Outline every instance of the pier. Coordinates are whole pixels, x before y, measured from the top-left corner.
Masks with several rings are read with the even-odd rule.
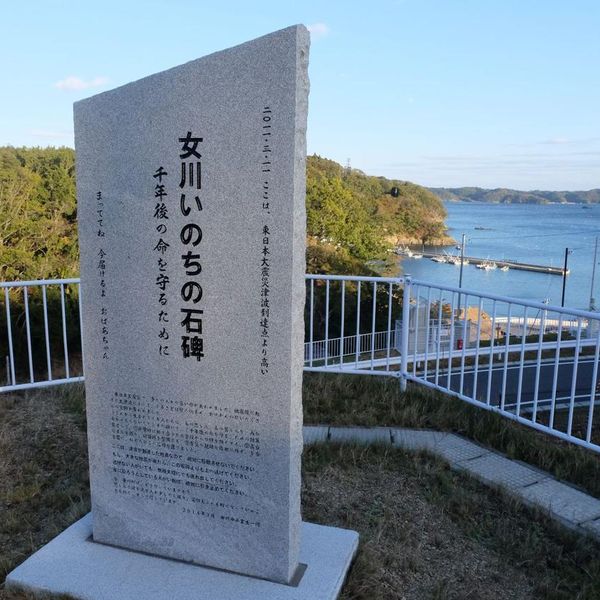
[[[468,256],[464,256],[465,264],[477,265],[487,263],[492,263],[496,264],[498,268],[507,267],[513,269],[541,273],[563,276],[563,267],[558,267],[532,264],[502,259],[482,258]],[[431,252],[418,252],[425,258],[433,259],[438,257],[446,259],[451,255]],[[569,269],[567,269],[566,274],[569,275]],[[451,256],[456,257],[456,255]]]

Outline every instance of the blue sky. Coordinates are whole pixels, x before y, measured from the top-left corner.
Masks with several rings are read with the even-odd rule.
[[[313,30],[310,67],[311,85],[308,143],[309,154],[316,153],[374,174],[404,179],[431,186],[511,187],[521,189],[587,189],[600,186],[600,1],[591,0],[432,0],[312,1],[211,2],[198,0],[90,1],[31,0],[26,2],[4,1],[0,21],[0,145],[72,145],[72,103],[79,99],[295,23],[305,23]]]

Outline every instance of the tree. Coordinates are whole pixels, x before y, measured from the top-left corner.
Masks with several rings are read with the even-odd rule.
[[[0,149],[0,248],[0,278],[4,280],[64,277],[76,275],[78,271],[78,258],[74,172],[74,151],[67,148],[32,149],[5,147]]]

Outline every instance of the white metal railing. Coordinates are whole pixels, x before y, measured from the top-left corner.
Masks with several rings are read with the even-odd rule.
[[[600,425],[595,407],[600,402],[599,367],[600,353],[600,314],[404,278],[306,275],[307,288],[305,357],[305,371],[356,373],[396,377],[404,390],[408,381],[450,394],[465,401],[546,433],[600,452]],[[79,326],[80,305],[68,315],[66,298],[69,290],[78,292],[79,279],[0,283],[4,320],[0,322],[6,333],[7,376],[0,392],[59,384],[83,380],[80,353],[80,339],[69,345]],[[52,321],[51,315],[58,315],[58,325]]]
[[[600,426],[595,408],[600,402],[598,367],[600,356],[600,314],[436,284],[407,278],[367,278],[308,275],[307,304],[309,308],[308,335],[310,343],[330,339],[331,326],[355,336],[362,336],[365,329],[375,338],[377,328],[387,320],[387,330],[395,334],[387,348],[375,347],[367,354],[357,352],[353,357],[341,359],[337,353],[306,357],[305,369],[311,371],[363,373],[399,377],[403,389],[408,381],[450,394],[479,407],[499,413],[508,418],[560,438],[600,452]],[[367,300],[360,298],[366,289],[370,291]],[[318,320],[319,326],[315,332],[314,325]]]
[[[305,342],[304,357],[305,362],[311,361],[311,356],[313,361],[323,360],[338,362],[341,360],[347,362],[349,358],[354,357],[358,351],[359,356],[370,353],[372,349],[376,353],[387,350],[388,342],[393,348],[395,344],[396,333],[393,329],[389,331],[378,331],[374,333],[368,333],[357,335],[344,336],[343,340],[339,337],[327,340],[321,340],[310,342]]]
[[[81,340],[78,334],[80,319],[79,278],[10,282],[0,282],[0,302],[3,306],[0,323],[6,332],[5,357],[6,374],[5,385],[0,385],[0,392],[34,388],[83,381],[81,361]],[[76,300],[76,311],[69,322],[67,306],[72,295]],[[75,349],[69,345],[74,336],[76,340]],[[58,314],[58,326],[51,316]]]
[[[401,356],[396,349],[398,340],[394,326],[393,309],[401,293],[401,280],[397,278],[381,278],[333,275],[329,276],[306,275],[307,287],[307,305],[305,356],[305,371],[330,371],[334,370],[372,375],[398,375],[396,366]],[[344,350],[340,350],[340,339],[344,339]],[[384,302],[384,311],[380,310]]]
[[[429,387],[450,393],[472,404],[498,412],[509,418],[552,435],[599,451],[600,432],[595,415],[595,406],[600,400],[597,388],[600,347],[599,314],[557,307],[490,294],[483,294],[448,286],[432,286],[426,282],[412,281],[407,285],[412,297],[444,297],[448,311],[463,318],[450,321],[450,350],[441,366],[439,353],[428,358],[427,351],[413,354],[407,374],[408,379]]]

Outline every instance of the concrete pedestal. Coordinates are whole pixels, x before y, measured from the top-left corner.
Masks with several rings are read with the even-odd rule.
[[[9,574],[6,580],[7,589],[24,589],[29,591],[71,595],[84,600],[184,600],[336,600],[358,546],[358,534],[353,531],[302,522],[300,560],[307,567],[296,587],[281,584],[100,544],[91,541],[92,517],[88,514],[42,548]]]

